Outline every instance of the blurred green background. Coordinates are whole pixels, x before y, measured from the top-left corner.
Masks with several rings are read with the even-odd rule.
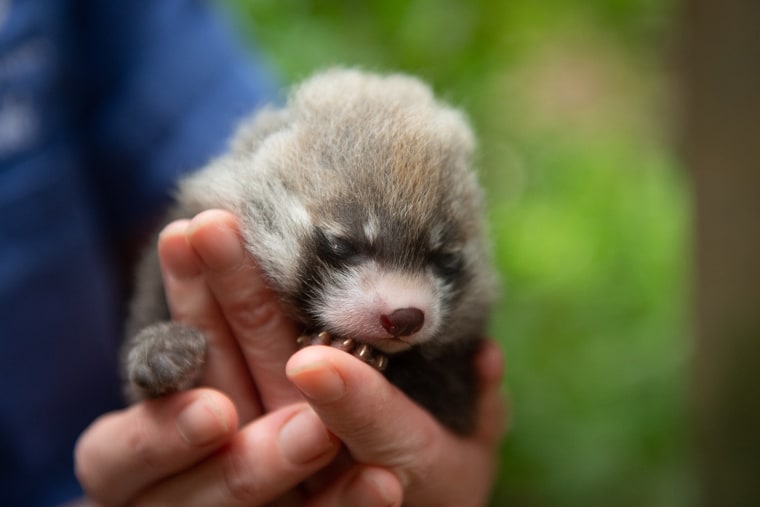
[[[492,504],[515,506],[679,506],[693,503],[687,412],[687,383],[689,371],[688,279],[690,268],[690,214],[687,181],[673,149],[672,118],[673,37],[678,8],[673,0],[366,1],[224,0],[243,32],[252,38],[285,83],[297,81],[320,69],[337,64],[357,65],[369,70],[405,70],[429,81],[443,99],[468,111],[480,140],[478,163],[487,192],[496,263],[502,275],[503,294],[492,325],[492,334],[502,345],[508,362],[504,391],[511,405],[511,429],[501,448],[501,464]]]

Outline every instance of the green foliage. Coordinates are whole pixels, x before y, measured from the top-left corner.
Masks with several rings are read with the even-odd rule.
[[[447,100],[468,110],[480,139],[479,163],[488,196],[495,258],[503,277],[503,296],[492,326],[493,336],[503,344],[508,364],[505,386],[512,412],[511,430],[502,447],[502,463],[492,504],[523,506],[676,506],[690,503],[691,481],[685,399],[688,350],[685,305],[687,295],[689,206],[684,180],[666,140],[670,119],[667,115],[664,58],[674,3],[655,0],[535,1],[387,1],[230,0],[246,33],[252,35],[285,81],[294,81],[329,65],[348,64],[370,69],[408,71],[426,78]]]

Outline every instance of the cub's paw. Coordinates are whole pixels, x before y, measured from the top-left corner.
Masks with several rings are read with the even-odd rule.
[[[146,327],[135,336],[126,357],[126,365],[127,395],[134,400],[154,398],[192,387],[200,378],[205,360],[206,344],[205,335],[198,329],[176,322],[163,322]]]
[[[384,354],[378,351],[369,345],[355,341],[351,338],[345,338],[335,337],[326,331],[304,334],[298,337],[296,341],[299,348],[311,345],[327,345],[348,352],[378,370],[383,372],[386,368],[388,363],[388,357]]]

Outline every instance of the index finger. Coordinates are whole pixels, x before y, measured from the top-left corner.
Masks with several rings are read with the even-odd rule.
[[[201,384],[219,389],[228,394],[237,407],[242,421],[248,421],[259,415],[261,411],[257,391],[237,343],[216,300],[207,283],[203,270],[203,263],[186,238],[190,220],[178,220],[167,225],[159,235],[158,248],[167,302],[174,320],[181,321],[203,330],[208,339],[205,365]]]
[[[269,411],[293,402],[301,401],[301,397],[285,377],[284,371],[285,363],[296,348],[297,331],[293,323],[284,314],[280,306],[279,298],[267,285],[263,274],[250,254],[244,249],[238,229],[238,221],[231,213],[220,210],[208,210],[197,215],[188,226],[188,241],[203,262],[205,278],[234,336],[252,375],[265,411]]]

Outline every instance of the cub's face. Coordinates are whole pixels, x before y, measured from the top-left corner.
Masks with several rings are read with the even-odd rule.
[[[304,311],[311,325],[334,335],[354,339],[388,353],[398,352],[430,340],[445,328],[471,278],[467,261],[463,235],[451,221],[442,216],[440,220],[414,218],[376,209],[369,211],[363,207],[343,206],[331,208],[331,219],[315,222],[305,246],[299,268],[299,285],[297,303]]]

